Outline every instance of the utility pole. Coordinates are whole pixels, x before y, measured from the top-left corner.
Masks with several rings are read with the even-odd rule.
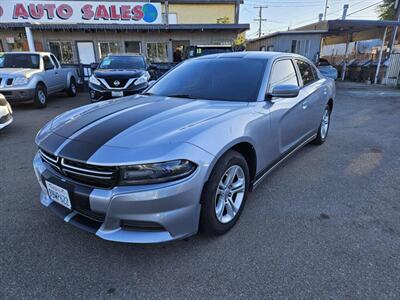
[[[326,21],[327,15],[328,4],[328,0],[326,0],[325,4],[324,15],[324,21]]]
[[[398,27],[400,26],[393,26],[392,31],[392,38],[389,43],[388,47],[390,50],[390,52],[394,52],[391,50],[393,50],[394,44],[396,40],[396,36],[398,31]],[[394,7],[394,8],[396,11],[396,15],[395,19],[398,21],[400,21],[400,1],[398,0],[396,0]]]
[[[348,4],[344,4],[343,9],[342,20],[345,20],[347,15],[347,13],[349,6]]]
[[[262,11],[264,8],[268,8],[268,6],[257,6],[253,8],[259,9],[259,18],[254,19],[254,21],[258,21],[259,22],[258,37],[261,37],[262,31],[262,23],[263,21],[267,21],[268,20],[264,18],[263,20],[262,15]]]

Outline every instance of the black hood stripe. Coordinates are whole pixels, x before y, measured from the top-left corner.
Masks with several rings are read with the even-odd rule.
[[[69,138],[76,132],[80,130],[88,125],[109,115],[133,106],[145,101],[136,101],[131,98],[128,99],[123,99],[110,103],[106,103],[104,102],[99,105],[104,105],[95,109],[84,112],[81,116],[70,122],[66,122],[59,127],[54,129],[54,132],[59,135],[64,137]]]
[[[156,102],[152,102],[145,105],[137,106],[113,117],[107,118],[103,121],[99,120],[98,124],[94,126],[87,125],[87,129],[83,128],[82,132],[75,136],[73,140],[68,141],[64,147],[59,152],[59,156],[65,157],[85,162],[100,148],[117,135],[125,130],[146,119],[152,116],[160,113],[166,110],[172,109],[185,104],[190,101],[163,100]]]

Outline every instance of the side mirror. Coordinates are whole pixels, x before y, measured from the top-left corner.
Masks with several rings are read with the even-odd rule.
[[[268,98],[274,98],[272,97],[283,98],[293,98],[298,96],[300,91],[300,88],[296,85],[278,85],[274,87],[273,87],[272,91],[269,93],[267,95]]]
[[[98,63],[91,63],[90,66],[91,70],[93,70],[97,69],[98,65]]]
[[[150,64],[148,68],[150,69],[148,70],[157,70],[158,68],[156,65],[152,64]]]

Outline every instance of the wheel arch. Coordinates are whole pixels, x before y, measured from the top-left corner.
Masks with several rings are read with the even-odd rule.
[[[252,183],[255,177],[257,168],[257,155],[256,150],[252,141],[247,139],[240,140],[234,141],[222,149],[215,157],[211,165],[210,166],[209,171],[206,177],[208,181],[212,171],[219,160],[225,153],[231,150],[237,151],[238,153],[242,154],[246,161],[249,168],[250,178],[250,182]]]

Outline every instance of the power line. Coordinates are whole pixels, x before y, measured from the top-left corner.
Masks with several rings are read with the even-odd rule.
[[[347,16],[349,16],[356,13],[360,12],[369,8],[377,5],[382,3],[382,1],[378,1],[380,2],[377,2],[373,4],[358,10],[348,14]]]

